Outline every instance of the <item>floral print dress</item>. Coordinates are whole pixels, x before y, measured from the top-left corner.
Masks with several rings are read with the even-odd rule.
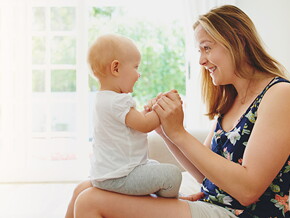
[[[202,184],[201,191],[205,194],[204,201],[224,207],[232,212],[239,217],[259,218],[290,217],[290,214],[288,206],[289,196],[290,172],[290,157],[289,157],[280,171],[271,184],[255,204],[254,203],[246,207],[241,205],[238,201],[222,190],[209,180],[205,178]],[[212,150],[216,153],[238,164],[242,164],[244,151],[246,147],[257,117],[257,110],[262,99],[267,90],[272,86],[280,82],[290,82],[278,76],[271,81],[257,98],[253,102],[244,115],[240,119],[235,128],[228,132],[225,132],[221,126],[222,116],[219,117],[212,141]]]

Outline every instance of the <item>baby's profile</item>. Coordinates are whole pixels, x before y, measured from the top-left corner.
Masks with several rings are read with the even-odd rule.
[[[99,188],[110,191],[131,195],[146,195],[154,193],[163,197],[177,197],[181,181],[181,172],[177,166],[169,164],[161,164],[156,161],[148,159],[148,150],[147,133],[155,129],[161,125],[157,114],[153,111],[138,111],[134,100],[130,94],[133,92],[134,85],[140,76],[138,70],[141,60],[141,55],[137,47],[132,40],[123,36],[114,34],[107,34],[99,37],[89,50],[88,61],[94,75],[98,80],[100,84],[100,88],[96,94],[93,123],[94,127],[93,138],[93,157],[91,163],[91,168],[90,179],[93,186]]]

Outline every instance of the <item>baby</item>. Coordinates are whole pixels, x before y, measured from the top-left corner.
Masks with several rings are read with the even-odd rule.
[[[94,126],[93,157],[91,163],[91,168],[90,179],[93,186],[105,190],[131,195],[146,195],[154,193],[162,197],[177,197],[181,182],[181,172],[177,166],[169,164],[161,164],[156,161],[148,159],[148,150],[147,133],[157,128],[160,124],[160,120],[155,112],[146,110],[141,112],[136,109],[136,103],[129,93],[133,92],[134,85],[140,76],[138,69],[141,59],[141,54],[132,40],[120,35],[108,34],[99,37],[89,50],[88,61],[94,75],[98,79],[100,84],[100,88],[96,95],[93,124]]]

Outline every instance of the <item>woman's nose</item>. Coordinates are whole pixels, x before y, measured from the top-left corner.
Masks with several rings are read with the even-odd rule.
[[[207,61],[207,59],[204,54],[201,53],[200,56],[199,60],[199,64],[203,66],[206,65]]]

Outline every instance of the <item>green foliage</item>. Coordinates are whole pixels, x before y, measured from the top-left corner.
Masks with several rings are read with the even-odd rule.
[[[33,37],[32,38],[32,63],[35,64],[44,64],[45,62],[45,54],[46,50],[45,45],[45,37],[39,36],[41,37],[35,36]]]
[[[51,10],[51,29],[54,31],[60,31],[73,30],[75,27],[75,14],[76,16],[75,8],[73,7],[52,7]]]
[[[89,86],[91,91],[95,91],[98,90],[99,84],[96,78],[91,74],[89,74],[89,79],[88,83],[89,81]]]
[[[121,34],[133,39],[138,46],[142,56],[142,60],[140,68],[141,77],[135,85],[133,95],[140,106],[147,103],[145,102],[154,97],[159,93],[168,91],[172,89],[177,89],[181,94],[185,95],[185,41],[182,26],[178,21],[174,22],[169,25],[151,22],[135,19],[125,19],[123,15],[127,13],[121,8],[104,7],[106,8],[93,8],[91,15],[92,26],[89,31],[89,43],[92,43],[98,35],[108,32]],[[93,90],[92,85],[89,90]]]
[[[113,7],[107,7],[101,8],[93,7],[92,10],[92,16],[97,17],[102,17],[102,18],[106,17],[111,18],[113,11],[114,13],[115,8]]]
[[[68,36],[55,36],[54,38],[53,36],[51,51],[51,63],[54,64],[75,64],[76,62],[76,40],[74,37]]]
[[[32,10],[33,14],[32,25],[32,29],[35,30],[40,31],[44,31],[46,26],[45,17],[45,8],[43,7],[33,7]]]
[[[52,70],[51,75],[51,91],[54,92],[75,92],[76,90],[76,71],[74,70]]]
[[[45,71],[43,70],[33,70],[32,73],[32,91],[35,92],[44,92],[45,90]]]

